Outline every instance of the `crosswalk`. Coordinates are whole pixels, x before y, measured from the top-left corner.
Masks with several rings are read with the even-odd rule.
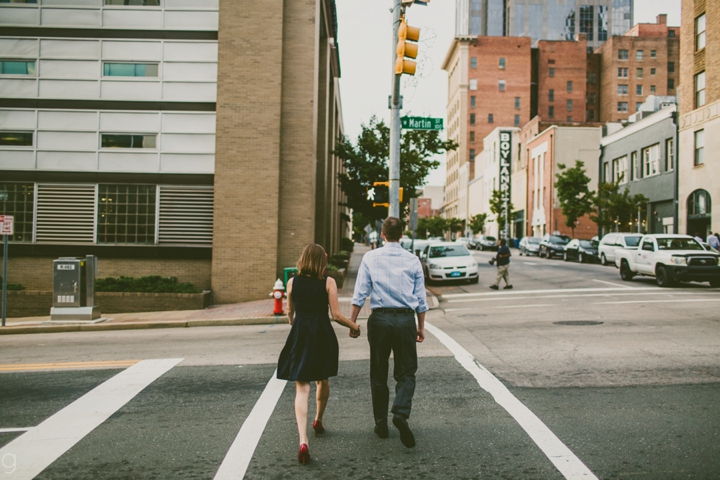
[[[4,467],[5,478],[16,479],[50,478],[40,474],[49,467],[111,417],[116,418],[123,407],[182,363],[182,358],[120,362],[112,366],[125,368],[93,388],[35,426],[7,428],[0,433],[20,433],[18,437],[0,448],[0,468]],[[454,356],[457,366],[468,372],[486,394],[490,395],[499,406],[510,415],[562,477],[589,479],[596,478],[587,466],[529,409],[524,405],[496,378],[456,341],[439,328],[428,323],[427,328]],[[283,396],[293,396],[285,381],[275,379],[274,372],[240,425],[235,437],[215,467],[208,466],[207,478],[227,480],[245,478],[252,463],[258,471],[258,457],[268,446],[258,447],[263,437],[275,434],[268,425],[272,417],[278,413],[278,403]],[[69,364],[47,366],[58,369],[77,367]],[[27,371],[39,370],[40,364],[27,365]],[[161,475],[156,478],[173,478]],[[89,478],[80,476],[71,478]]]

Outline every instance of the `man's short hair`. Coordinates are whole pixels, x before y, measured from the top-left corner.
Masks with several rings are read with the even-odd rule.
[[[403,230],[403,226],[402,222],[399,218],[395,217],[387,217],[383,223],[382,228],[382,232],[385,237],[388,241],[398,241],[402,236]]]
[[[499,241],[499,242],[501,246],[505,246],[507,242],[506,241],[504,238],[501,238]]]

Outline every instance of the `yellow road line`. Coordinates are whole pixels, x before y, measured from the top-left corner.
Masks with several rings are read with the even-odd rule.
[[[122,368],[129,367],[139,362],[141,360],[115,360],[111,361],[99,361],[77,362],[59,362],[43,363],[21,364],[0,364],[0,372],[15,371],[40,370],[63,369],[80,369],[106,367],[107,368]]]

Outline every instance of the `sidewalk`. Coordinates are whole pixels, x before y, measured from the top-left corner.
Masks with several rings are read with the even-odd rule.
[[[52,333],[57,332],[120,330],[161,328],[179,328],[205,326],[245,325],[283,323],[288,321],[285,315],[273,316],[273,299],[268,295],[268,299],[232,304],[217,305],[201,310],[168,311],[154,312],[106,314],[107,321],[94,324],[48,324],[50,317],[6,318],[6,327],[0,327],[0,334]],[[350,260],[343,287],[338,291],[341,312],[349,317],[352,309],[351,302],[358,268],[364,254],[371,249],[365,245],[356,244]],[[436,308],[438,303],[432,292],[426,291],[430,308]],[[367,318],[370,313],[369,299],[361,311],[359,318]]]

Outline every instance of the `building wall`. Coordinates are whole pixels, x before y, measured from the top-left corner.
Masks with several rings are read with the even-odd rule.
[[[586,57],[586,61],[587,81],[585,86],[587,95],[585,121],[592,122],[599,121],[601,100],[601,90],[600,86],[601,78],[601,55],[596,53],[589,53]]]
[[[538,41],[538,112],[544,119],[577,122],[585,121],[585,111],[587,68],[587,41],[583,38],[578,41]],[[553,100],[549,100],[551,89],[553,93]],[[572,81],[571,88],[567,83]]]

